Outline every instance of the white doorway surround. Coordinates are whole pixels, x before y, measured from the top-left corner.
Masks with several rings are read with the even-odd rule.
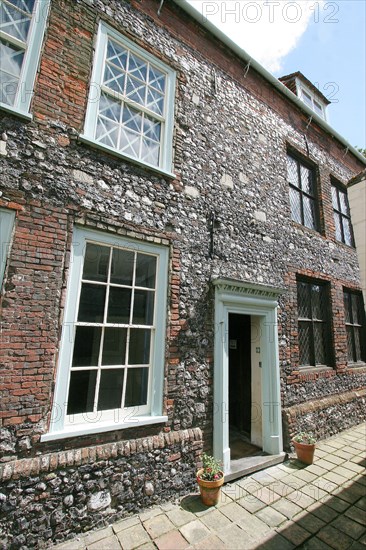
[[[259,337],[261,368],[261,393],[259,405],[261,409],[262,426],[261,430],[263,451],[269,455],[278,455],[283,453],[281,410],[277,319],[278,295],[285,293],[284,289],[226,279],[218,279],[213,282],[215,289],[215,341],[214,364],[214,432],[213,451],[216,458],[223,461],[225,475],[230,472],[231,459],[229,441],[229,314],[235,314],[251,316],[258,323],[260,331]]]

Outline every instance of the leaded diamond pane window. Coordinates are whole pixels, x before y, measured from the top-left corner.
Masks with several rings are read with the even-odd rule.
[[[143,406],[147,404],[151,365],[151,354],[155,331],[155,319],[157,272],[157,256],[117,246],[87,242],[85,251],[77,316],[75,327],[67,408],[67,415],[95,412],[126,407]]]
[[[95,66],[93,77],[100,85],[97,99],[89,102],[85,131],[85,137],[91,138],[96,142],[125,156],[153,167],[171,170],[171,146],[173,115],[174,73],[169,67],[102,23],[99,32]],[[95,94],[95,87],[91,87],[91,94]]]
[[[334,215],[336,238],[339,241],[350,246],[354,246],[354,242],[348,200],[346,191],[334,183],[331,188],[333,209]]]
[[[313,170],[306,166],[296,158],[287,154],[287,174],[289,186],[291,213],[293,220],[312,229],[319,230],[317,207],[315,185],[315,174]]]
[[[299,363],[301,367],[317,366],[330,364],[329,342],[330,338],[329,330],[328,307],[328,294],[326,285],[322,284],[311,283],[306,281],[298,281],[297,286],[298,318],[299,350]]]
[[[365,317],[362,294],[349,291],[344,291],[344,304],[345,318],[347,337],[347,343],[348,361],[353,363],[366,361],[365,322]]]
[[[12,0],[0,0],[0,103],[4,106],[12,107],[24,111],[28,111],[38,59],[39,51],[43,35],[49,0]]]

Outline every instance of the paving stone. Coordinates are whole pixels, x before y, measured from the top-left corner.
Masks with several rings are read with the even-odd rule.
[[[197,519],[181,527],[180,531],[183,536],[189,543],[194,544],[198,543],[201,540],[207,537],[210,533],[209,529],[199,520]]]
[[[247,549],[251,548],[255,541],[244,531],[237,525],[234,524],[227,527],[220,531],[217,535],[222,542],[224,543],[224,547],[231,550],[238,550]]]
[[[338,450],[337,454],[340,458],[344,458],[346,460],[351,460],[355,455],[353,453],[347,452],[346,451],[342,449],[343,450]]]
[[[157,538],[166,533],[174,529],[174,525],[165,514],[161,514],[161,515],[153,517],[143,522],[144,527],[149,534],[152,539]]]
[[[289,521],[279,527],[277,530],[280,534],[291,542],[297,547],[303,543],[311,536],[309,532],[294,522]]]
[[[366,535],[364,535],[360,538],[359,542],[360,542],[365,545],[366,545]]]
[[[237,484],[247,492],[247,493],[252,494],[257,490],[261,489],[261,484],[256,481],[249,477],[250,478],[245,478],[239,481]]]
[[[265,507],[266,505],[264,502],[251,495],[248,495],[237,501],[237,503],[249,512],[254,513],[259,510]]]
[[[237,483],[233,484],[228,484],[223,487],[221,491],[221,493],[228,496],[231,500],[235,500],[239,499],[243,497],[247,494],[247,491],[241,486]]]
[[[199,495],[189,495],[181,500],[180,504],[183,509],[188,511],[194,514],[199,517],[211,511],[212,507],[205,506],[202,502]],[[230,499],[227,501],[230,502]]]
[[[272,490],[271,487],[265,486],[260,489],[254,493],[253,492],[253,496],[257,498],[266,504],[269,505],[278,500],[282,497]]]
[[[361,497],[366,493],[364,489],[360,484],[357,488],[357,483],[355,483],[348,486],[347,485],[340,487],[333,491],[333,493],[343,500],[352,504],[354,504]]]
[[[287,499],[301,507],[301,508],[306,509],[310,506],[316,502],[315,499],[305,494],[300,491],[293,491],[295,492],[288,494]]]
[[[354,479],[354,481],[361,485],[366,486],[366,475],[357,475]]]
[[[108,526],[110,527],[103,528],[87,534],[84,538],[84,542],[87,546],[93,544],[93,543],[102,539],[113,535],[113,532],[112,527]]]
[[[167,533],[154,540],[155,544],[159,550],[182,550],[188,547],[190,545],[180,532],[175,530]]]
[[[265,536],[270,530],[269,526],[264,522],[258,518],[254,515],[247,514],[249,515],[247,516],[237,522],[240,527],[251,537],[256,540]]]
[[[90,544],[87,545],[88,550],[121,550],[121,546],[119,542],[119,541],[115,535],[112,535],[107,537]]]
[[[350,546],[349,550],[365,550],[365,545],[364,545],[361,543],[356,541]]]
[[[297,489],[302,488],[300,487],[296,487],[296,488],[290,484],[287,485],[286,483],[281,480],[277,480],[272,484],[267,487],[269,488],[282,497],[285,497],[292,492]]]
[[[214,510],[204,516],[203,516],[201,520],[210,530],[214,531],[218,531],[222,529],[231,524],[231,522],[222,512],[218,510]]]
[[[314,474],[318,477],[326,473],[327,471],[327,470],[321,467],[316,464],[313,464],[309,466],[308,465],[307,472]]]
[[[344,550],[349,548],[353,541],[350,537],[331,526],[327,524],[327,526],[323,528],[318,532],[317,537],[327,544],[332,548],[336,550]]]
[[[237,503],[232,502],[232,503],[226,505],[221,508],[220,507],[220,512],[224,514],[230,521],[234,522],[238,522],[248,517],[248,516],[251,517],[249,513],[242,507]]]
[[[307,484],[307,482],[306,481],[294,476],[295,475],[289,475],[281,479],[281,482],[292,488],[293,490],[297,490]]]
[[[327,497],[322,500],[322,502],[336,511],[340,513],[342,513],[349,508],[350,505],[351,504],[333,495],[328,495]]]
[[[281,469],[290,475],[291,474],[295,473],[296,471],[301,470],[304,466],[303,464],[298,461],[288,461],[279,465],[278,468]]]
[[[163,512],[161,508],[160,507],[156,507],[146,511],[146,512],[141,513],[140,516],[139,516],[142,523],[149,519],[150,519],[162,514]]]
[[[361,474],[365,471],[365,467],[361,465],[354,462],[348,461],[347,461],[342,464],[342,465],[345,469],[349,469],[356,473],[357,474]]]
[[[343,463],[347,460],[346,459],[339,456],[338,453],[335,455],[331,454],[326,455],[326,457],[324,457],[326,461],[336,465],[345,464]],[[319,463],[317,463],[318,468],[319,467]]]
[[[317,461],[316,465],[322,468],[323,468],[329,472],[339,464],[337,464],[328,460],[329,456],[329,455],[318,461]]]
[[[294,544],[288,540],[278,533],[274,532],[270,532],[264,540],[260,540],[259,544],[253,547],[252,546],[253,550],[257,549],[264,550],[291,550],[295,548]]]
[[[329,454],[333,453],[335,451],[334,447],[331,446],[327,443],[329,442],[322,442],[317,444],[317,448],[320,448],[318,449],[328,453]]]
[[[345,512],[345,516],[346,516],[359,523],[362,525],[366,526],[366,511],[361,509],[356,506],[352,506]]]
[[[344,477],[349,480],[353,478],[353,477],[358,473],[354,471],[344,467],[343,465],[339,466],[338,466],[331,472],[337,474]]]
[[[156,550],[156,548],[155,544],[151,541],[151,542],[143,544],[143,545],[138,547],[138,550]]]
[[[225,550],[225,545],[216,535],[212,534],[207,537],[193,546],[194,550]],[[175,549],[177,547],[171,547],[169,550]]]
[[[301,550],[328,550],[332,547],[325,543],[317,537],[313,537],[307,541],[302,545],[300,547]]]
[[[360,499],[356,502],[355,501],[355,506],[364,510],[366,510],[366,496]]]
[[[140,520],[138,516],[134,516],[120,521],[118,521],[112,525],[112,528],[115,533],[117,533],[123,530],[138,524],[140,523]]]
[[[271,467],[268,471],[271,476],[272,477],[277,480],[286,477],[288,474],[288,472],[285,472],[285,471],[278,468],[278,466]]]
[[[314,534],[316,533],[327,524],[321,519],[312,514],[307,511],[303,511],[303,512],[296,516],[296,523],[306,529],[309,533]]]
[[[308,511],[315,515],[326,523],[329,523],[335,519],[338,515],[336,511],[329,507],[324,504],[316,502],[308,508]]]
[[[302,508],[300,507],[296,504],[284,498],[282,498],[282,499],[276,502],[271,505],[275,510],[279,512],[285,516],[289,519],[293,518],[293,517],[302,512]]]
[[[121,544],[122,544],[123,550],[131,550],[145,543],[146,542],[150,542],[150,537],[141,524],[139,524],[123,530],[118,533],[117,536]]]
[[[313,482],[313,486],[314,485],[327,492],[327,493],[331,493],[339,487],[334,483],[330,481],[323,478],[319,478]]]
[[[194,520],[195,518],[194,514],[180,508],[174,508],[174,509],[170,511],[166,514],[170,521],[177,527],[181,527],[181,526]]]
[[[286,516],[285,516],[271,507],[267,507],[263,509],[258,512],[254,515],[271,527],[276,527],[280,525],[282,523],[287,520]]]
[[[365,527],[359,523],[354,521],[348,517],[344,516],[340,516],[334,520],[331,525],[337,529],[345,533],[349,536],[356,540],[360,538],[366,531]]]
[[[264,486],[272,484],[275,480],[271,475],[270,476],[269,470],[264,470],[257,472],[251,476],[252,478],[253,479],[259,483]]]
[[[301,492],[314,499],[314,500],[324,502],[324,499],[330,495],[327,492],[313,484],[310,484],[303,487],[302,486]]]
[[[345,444],[344,439],[343,442],[341,438],[337,438],[335,439],[334,439],[327,441],[327,445],[335,449],[343,448]]]
[[[160,505],[160,507],[164,512],[168,512],[173,510],[176,509],[177,505],[172,502],[168,502]]]
[[[317,475],[314,474],[310,472],[306,469],[303,470],[298,472],[294,474],[294,478],[295,477],[302,480],[307,482],[310,483],[317,478]]]

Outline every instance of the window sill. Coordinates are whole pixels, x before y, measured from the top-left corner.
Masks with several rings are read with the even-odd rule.
[[[17,108],[0,103],[0,110],[2,110],[10,114],[12,114],[29,121],[33,119],[33,115],[28,112],[23,111]]]
[[[46,442],[69,438],[106,432],[119,430],[160,423],[164,423],[168,421],[168,416],[142,416],[138,417],[129,417],[129,419],[123,422],[110,424],[100,424],[92,427],[83,425],[71,426],[67,426],[61,431],[50,432],[41,436],[41,442]]]
[[[325,365],[319,365],[315,366],[300,366],[299,369],[299,373],[318,372],[332,371],[334,370],[333,367],[332,367]]]
[[[357,361],[359,362],[349,362],[347,363],[347,367],[350,369],[359,369],[366,368],[366,363],[362,361]]]
[[[175,179],[176,175],[173,173],[163,169],[150,164],[139,161],[139,160],[124,154],[110,147],[103,144],[99,143],[83,134],[80,134],[78,138],[81,142],[91,146],[92,147],[97,149],[108,153],[123,160],[128,161],[140,167],[171,179]]]

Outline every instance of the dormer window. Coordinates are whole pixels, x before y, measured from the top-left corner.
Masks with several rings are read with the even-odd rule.
[[[327,121],[327,107],[331,102],[321,93],[319,89],[306,78],[300,71],[284,76],[279,79],[279,80],[310,108],[317,115],[326,121]]]
[[[309,106],[317,115],[326,120],[326,106],[319,100],[315,98],[314,94],[313,94],[301,84],[299,84],[299,92],[298,94],[305,104]]]

